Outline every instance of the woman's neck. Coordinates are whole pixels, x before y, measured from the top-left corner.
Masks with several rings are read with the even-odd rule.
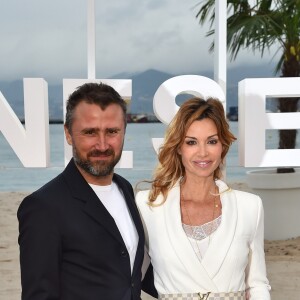
[[[214,179],[211,176],[210,178],[206,178],[203,180],[191,180],[188,178],[184,179],[181,185],[181,193],[184,197],[184,199],[195,202],[201,202],[203,203],[210,202],[213,196],[219,193]]]

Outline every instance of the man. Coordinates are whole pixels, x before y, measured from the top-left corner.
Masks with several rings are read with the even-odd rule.
[[[133,190],[128,181],[114,173],[114,167],[121,157],[126,127],[126,104],[117,92],[110,86],[100,83],[88,83],[83,85],[70,95],[67,104],[65,131],[67,142],[72,145],[73,157],[68,165],[62,173],[38,190],[24,199],[18,210],[21,276],[23,300],[100,300],[131,300],[140,299],[141,285],[141,268],[144,250],[144,237],[142,224],[134,200]]]

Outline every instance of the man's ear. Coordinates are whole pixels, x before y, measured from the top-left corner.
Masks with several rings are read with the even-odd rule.
[[[67,125],[64,125],[64,129],[67,142],[69,145],[72,145],[72,137],[67,127],[65,126]]]

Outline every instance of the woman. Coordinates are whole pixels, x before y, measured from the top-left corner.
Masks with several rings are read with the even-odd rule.
[[[147,241],[147,249],[153,266],[155,286],[161,299],[206,299],[239,300],[243,299],[260,300],[270,300],[270,287],[266,276],[263,229],[263,209],[261,199],[257,196],[249,193],[233,190],[220,180],[225,157],[231,144],[235,139],[229,129],[221,102],[211,98],[206,101],[199,98],[192,98],[183,104],[168,128],[164,143],[159,153],[159,161],[150,190],[137,192],[137,203],[144,222]]]

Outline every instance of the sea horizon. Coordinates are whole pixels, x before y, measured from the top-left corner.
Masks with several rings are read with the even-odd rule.
[[[32,191],[38,188],[59,174],[64,168],[64,137],[63,124],[50,124],[50,166],[46,168],[25,168],[2,134],[0,134],[0,191]],[[163,138],[166,126],[159,122],[155,123],[129,123],[127,127],[126,136],[123,150],[128,151],[133,151],[133,169],[124,169],[116,168],[115,172],[126,178],[135,186],[139,181],[151,179],[153,171],[157,163],[157,157],[152,144],[151,138]],[[245,168],[239,165],[238,150],[238,141],[232,145],[226,158],[226,166],[225,170],[227,182],[240,182],[242,183],[246,181],[246,172],[258,168]],[[268,134],[266,142],[269,148],[276,148],[278,143],[278,137],[273,131]],[[238,122],[229,122],[233,134],[238,138]]]

